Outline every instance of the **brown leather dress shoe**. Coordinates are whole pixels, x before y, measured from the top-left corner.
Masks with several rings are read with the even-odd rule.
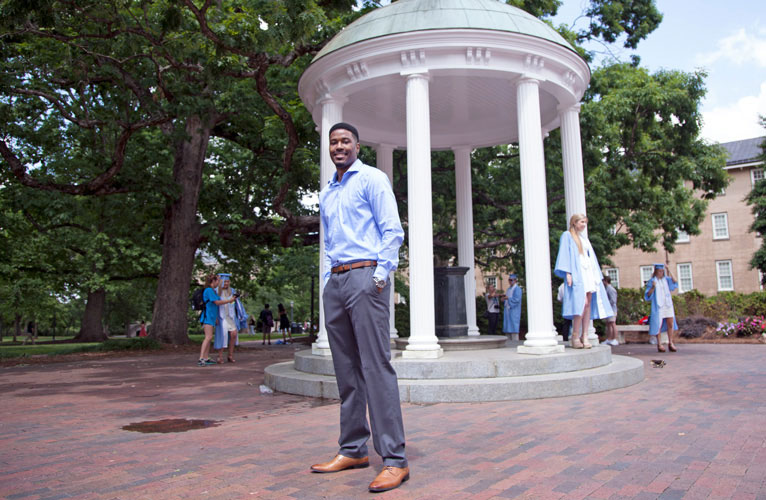
[[[337,472],[348,469],[365,468],[369,466],[369,461],[368,457],[356,458],[346,457],[339,454],[334,457],[334,459],[328,462],[312,465],[310,469],[314,472],[323,473],[328,473]]]
[[[390,490],[396,488],[409,479],[409,467],[400,468],[391,466],[385,466],[375,479],[369,486],[369,491],[374,492],[381,492]]]

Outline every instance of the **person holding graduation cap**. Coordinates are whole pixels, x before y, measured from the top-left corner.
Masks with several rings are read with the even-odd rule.
[[[590,319],[603,319],[613,315],[602,280],[603,276],[594,251],[585,234],[588,220],[584,214],[574,214],[570,219],[569,230],[562,233],[554,273],[565,280],[564,285],[562,305],[562,317],[573,321],[571,339],[573,349],[593,347],[587,340]]]
[[[506,293],[504,300],[503,333],[508,334],[518,334],[520,330],[521,302],[522,302],[522,290],[517,282],[517,274],[509,274],[509,288]]]
[[[678,351],[673,341],[674,333],[678,328],[675,318],[674,310],[671,292],[677,288],[677,283],[663,263],[656,263],[654,267],[653,277],[647,282],[644,297],[646,301],[651,301],[651,310],[649,322],[650,328],[649,332],[650,336],[656,336],[662,332],[667,332],[668,342],[668,349],[672,352]],[[659,352],[666,352],[662,342],[658,338],[657,347]]]

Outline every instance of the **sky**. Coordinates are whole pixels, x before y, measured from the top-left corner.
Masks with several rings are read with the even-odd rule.
[[[615,55],[628,62],[632,53],[641,56],[641,65],[653,72],[662,69],[671,69],[687,71],[704,70],[708,75],[705,81],[708,92],[702,103],[703,127],[701,136],[708,141],[720,143],[765,136],[766,129],[759,125],[758,115],[766,115],[766,0],[655,0],[664,17],[660,26],[639,44],[636,52],[614,46]],[[585,0],[564,0],[558,14],[553,20],[555,24],[564,23],[582,28],[587,23],[585,19],[576,20],[589,2]],[[589,49],[602,50],[602,45],[585,46]]]

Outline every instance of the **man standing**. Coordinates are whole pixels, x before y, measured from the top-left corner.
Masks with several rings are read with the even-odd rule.
[[[327,473],[369,466],[367,446],[371,426],[374,448],[383,460],[384,468],[369,486],[370,492],[386,491],[397,487],[410,477],[405,451],[405,440],[396,374],[390,362],[389,305],[390,285],[388,275],[398,266],[398,251],[404,236],[395,199],[388,177],[378,169],[366,165],[357,159],[360,147],[358,131],[346,122],[332,125],[329,134],[329,152],[337,172],[320,193],[320,214],[324,232],[325,253],[324,257],[325,283],[323,297],[325,321],[341,403],[339,451],[332,461],[311,466],[314,472]],[[370,427],[365,416],[368,407],[370,418]]]
[[[499,318],[500,308],[498,295],[493,284],[488,284],[486,293],[485,294],[489,326],[489,335],[495,335],[497,325]]]
[[[522,290],[517,282],[517,274],[509,274],[509,288],[506,292],[506,296],[504,304],[503,332],[513,340],[519,340],[522,296]]]

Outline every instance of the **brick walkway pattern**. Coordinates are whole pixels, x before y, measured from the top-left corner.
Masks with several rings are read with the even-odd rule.
[[[367,492],[367,486],[381,467],[381,459],[372,453],[370,468],[331,474],[312,474],[309,464],[330,459],[337,450],[338,402],[281,394],[261,394],[264,366],[293,357],[295,346],[259,346],[238,352],[237,363],[197,368],[194,354],[155,354],[36,365],[0,367],[2,403],[0,422],[0,497],[8,499],[313,499],[376,498],[397,499],[766,499],[766,361],[766,345],[681,344],[679,354],[658,354],[650,345],[627,345],[616,347],[615,352],[645,360],[646,381],[624,389],[592,395],[532,401],[403,406],[411,479],[398,489],[375,495]],[[219,426],[167,434],[130,432],[121,428],[131,423],[172,418],[219,420]],[[651,368],[650,359],[665,359],[665,368]]]

